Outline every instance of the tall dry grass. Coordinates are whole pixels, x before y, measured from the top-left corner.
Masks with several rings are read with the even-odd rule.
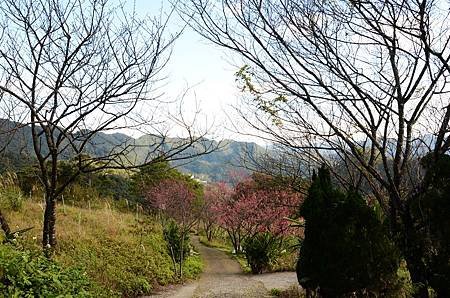
[[[141,214],[137,217],[135,212],[122,212],[114,209],[111,202],[104,201],[103,207],[91,208],[82,208],[59,204],[57,208],[57,223],[56,230],[58,243],[55,257],[62,265],[83,267],[99,289],[98,295],[106,297],[117,296],[135,296],[149,293],[155,286],[168,284],[174,280],[170,258],[166,249],[161,227],[151,217],[145,217]],[[21,236],[20,243],[24,248],[36,251],[41,251],[41,236],[44,207],[42,200],[36,198],[24,201],[21,210],[7,210],[6,215],[12,229],[34,228]]]

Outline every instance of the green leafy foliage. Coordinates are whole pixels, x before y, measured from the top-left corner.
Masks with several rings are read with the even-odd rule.
[[[59,265],[53,261],[49,260],[42,255],[37,255],[27,251],[18,251],[14,247],[7,245],[0,245],[0,292],[5,297],[93,297],[90,293],[90,283],[85,273],[81,270],[73,268],[64,269]]]
[[[157,186],[161,181],[166,180],[182,181],[187,185],[190,190],[194,192],[197,198],[202,198],[203,194],[203,185],[197,181],[193,179],[188,175],[182,173],[176,169],[172,167],[167,161],[163,161],[148,165],[140,169],[140,171],[135,174],[131,177],[133,184],[134,190],[137,195],[145,196],[147,191],[151,188]]]
[[[183,264],[183,276],[186,278],[190,279],[194,279],[198,277],[202,271],[204,266],[201,257],[197,255],[193,255],[188,257],[187,257],[184,263]]]
[[[281,242],[282,244],[281,238],[273,235],[270,233],[266,232],[264,233],[258,233],[252,237],[247,237],[243,243],[243,248],[248,263],[251,269],[252,273],[257,274],[263,273],[264,271],[268,270],[280,254]]]
[[[253,82],[255,75],[249,65],[243,65],[235,74],[236,81],[242,86],[240,88],[242,92],[248,92],[252,96],[257,108],[262,111],[271,116],[271,120],[273,124],[278,126],[282,126],[282,122],[279,116],[280,105],[287,103],[287,99],[286,95],[282,94],[275,94],[262,89],[260,84]],[[268,98],[263,97],[266,94],[271,94]]]
[[[143,214],[141,210],[117,210],[112,200],[103,200],[102,204],[90,209],[86,206],[76,207],[70,204],[58,204],[59,223],[58,227],[59,239],[54,258],[63,268],[81,266],[85,271],[93,286],[92,292],[94,297],[133,297],[150,294],[157,287],[179,282],[164,237],[162,228],[157,218]],[[20,236],[17,240],[21,246],[34,251],[41,251],[41,232],[38,227],[42,224],[42,215],[41,202],[33,199],[24,202],[23,209],[19,212],[8,211],[6,215],[12,227],[36,227]],[[198,276],[198,264],[189,257],[184,264],[185,277],[194,278]]]
[[[170,179],[176,177],[180,177],[182,174],[175,169],[171,168],[169,162],[158,162],[142,167],[138,172],[134,174],[131,178],[133,182],[134,192],[139,195],[145,195],[145,193],[148,188],[156,186],[159,182],[165,179]]]
[[[70,202],[74,203],[92,201],[99,197],[108,197],[117,200],[125,198],[132,201],[137,200],[134,192],[133,183],[128,172],[121,170],[105,170],[94,172],[80,173],[73,179],[74,175],[78,172],[78,167],[75,160],[63,160],[58,162],[57,182],[60,186],[66,184],[69,180],[71,181],[62,194],[66,202]],[[36,196],[42,195],[43,190],[39,178],[39,171],[36,165],[22,168],[17,172],[18,183],[22,192]]]
[[[432,288],[442,297],[450,297],[450,156],[446,155],[439,156],[436,162],[432,163],[432,156],[431,154],[423,158],[421,162],[426,170],[426,178],[429,182],[429,187],[423,194],[413,199],[411,206],[411,214],[417,228],[415,231],[412,231],[415,245],[408,248],[410,253],[414,250],[424,256],[417,264],[420,264],[420,268],[415,268],[420,272],[427,277]]]
[[[366,203],[360,195],[354,192],[344,193],[333,188],[329,172],[324,166],[319,170],[318,176],[314,178],[307,197],[300,210],[300,214],[305,220],[305,236],[301,247],[297,270],[298,280],[303,287],[309,289],[318,289],[322,295],[334,297],[349,293],[367,290],[372,291],[387,291],[396,280],[396,275],[399,264],[399,255],[394,245],[388,238],[384,227],[379,221],[374,211]]]
[[[88,200],[92,200],[96,197],[109,197],[118,200],[123,198],[134,199],[133,188],[133,184],[127,172],[116,170],[105,170],[96,172],[80,173],[72,184],[66,189],[65,194],[68,198],[72,198]],[[61,185],[64,183],[78,171],[77,166],[74,161],[60,161],[58,165],[58,181]]]
[[[276,288],[273,288],[270,290],[270,294],[273,296],[277,297],[281,296],[282,291],[280,289]]]
[[[168,249],[173,258],[177,262],[181,262],[181,260],[185,260],[188,255],[189,257],[190,249],[190,243],[189,234],[184,235],[184,239],[182,238],[182,234],[178,225],[175,221],[171,220],[165,227],[163,231],[165,240],[167,244]]]

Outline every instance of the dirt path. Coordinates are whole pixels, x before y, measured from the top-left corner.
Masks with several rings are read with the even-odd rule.
[[[199,297],[206,298],[217,297],[236,298],[234,297],[257,298],[270,297],[269,290],[273,288],[284,289],[294,284],[297,284],[296,275],[292,272],[288,272],[265,274],[256,276],[244,275],[238,263],[223,252],[213,248],[206,247],[199,242],[198,237],[192,237],[193,245],[197,248],[205,263],[204,271],[198,281],[182,286],[174,288],[158,295],[150,296],[151,297],[164,297],[184,298]]]

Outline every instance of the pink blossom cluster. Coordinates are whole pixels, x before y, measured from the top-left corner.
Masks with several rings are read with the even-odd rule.
[[[160,182],[154,187],[147,192],[147,200],[152,208],[162,211],[166,215],[174,219],[180,223],[185,223],[193,220],[196,215],[195,195],[184,181],[172,179],[165,179]]]
[[[285,189],[275,188],[266,188],[256,183],[252,178],[247,178],[242,181],[233,189],[223,184],[217,184],[214,191],[205,194],[205,201],[210,201],[209,211],[216,219],[219,225],[228,230],[239,231],[245,235],[252,235],[258,232],[269,232],[275,235],[286,235],[289,231],[289,222],[286,218],[292,216],[296,211],[300,203],[301,197],[298,193]]]

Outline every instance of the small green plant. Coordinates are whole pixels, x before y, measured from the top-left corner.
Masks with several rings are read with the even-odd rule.
[[[0,199],[1,207],[4,208],[16,211],[20,210],[22,208],[24,197],[20,188],[17,182],[18,180],[16,174],[8,172],[0,176]]]
[[[273,296],[279,297],[281,294],[282,293],[280,289],[276,288],[272,288],[270,291],[270,294]]]
[[[246,239],[243,244],[243,248],[248,263],[251,269],[252,273],[259,274],[266,270],[268,270],[272,264],[279,254],[280,246],[281,242],[279,238],[269,233],[259,233],[255,235]]]
[[[34,254],[28,251],[19,251],[14,247],[7,245],[0,245],[0,292],[3,297],[93,297],[90,293],[90,283],[85,273],[79,269],[73,268],[64,269],[58,264],[46,258],[42,255]]]
[[[179,262],[189,256],[190,249],[189,240],[189,234],[185,235],[183,240],[182,235],[178,225],[174,221],[170,221],[168,225],[163,230],[165,240],[167,241],[168,249],[170,253],[177,262]]]
[[[189,256],[185,261],[183,265],[183,273],[185,278],[189,279],[193,279],[198,277],[202,271],[203,269],[203,263],[201,258],[202,257],[193,255],[194,256]]]
[[[285,298],[300,298],[313,297],[317,297],[315,296],[307,296],[303,291],[298,285],[293,285],[289,287],[289,288],[281,290],[277,289],[271,289],[276,291],[272,292],[271,290],[271,295],[276,297]]]
[[[167,247],[173,262],[173,267],[175,272],[177,272],[177,264],[179,264],[178,276],[181,278],[183,274],[182,272],[183,264],[184,260],[189,256],[190,251],[189,238],[189,234],[183,234],[177,223],[171,220],[163,230],[164,238],[167,243]]]

